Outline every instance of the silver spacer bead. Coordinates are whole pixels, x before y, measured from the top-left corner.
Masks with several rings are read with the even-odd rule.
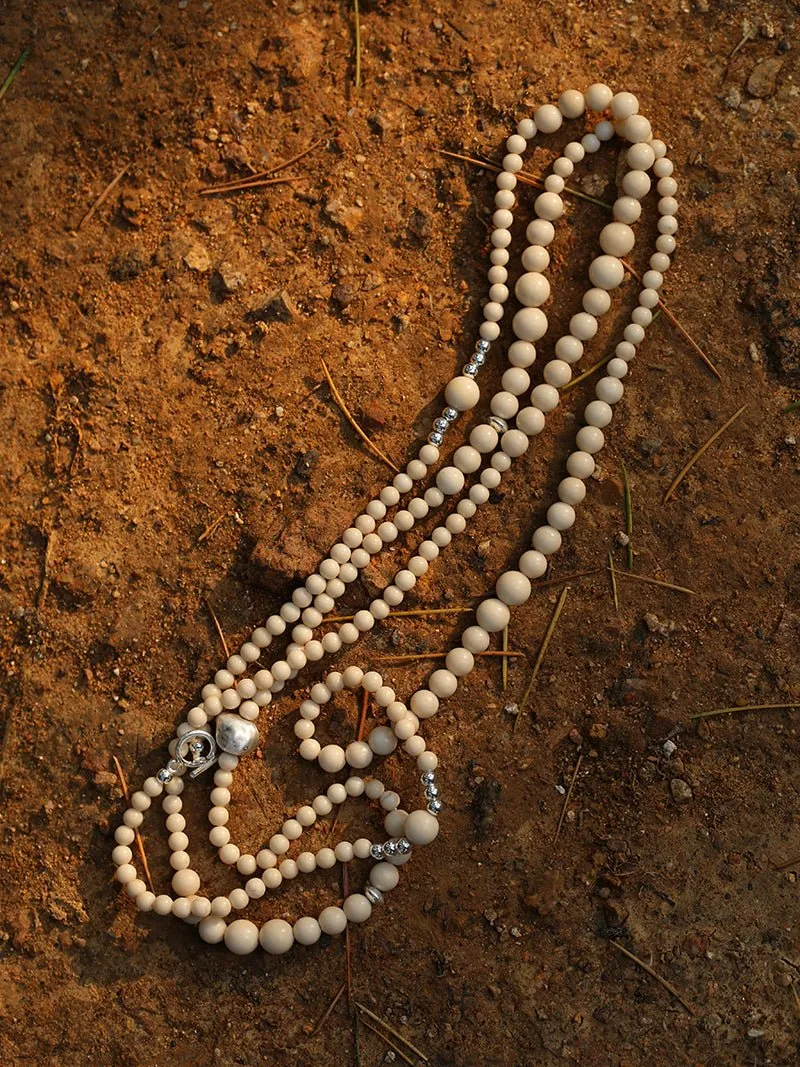
[[[421,776],[421,781],[426,784],[434,783],[435,779],[435,771],[424,771]]]
[[[489,352],[490,348],[490,342],[487,340],[482,338],[477,341],[475,348],[476,348],[476,352],[485,356]]]
[[[473,378],[476,377],[480,368],[475,362],[471,361],[463,366],[463,373],[465,376]]]
[[[455,422],[458,417],[458,411],[454,408],[450,407],[446,407],[442,413],[443,418],[447,420],[450,423]]]
[[[383,846],[384,856],[392,856],[396,854],[398,850],[397,843],[393,840],[388,840]]]
[[[486,357],[483,353],[479,352],[474,352],[471,358],[471,362],[475,364],[480,367],[484,365],[486,361]]]
[[[488,424],[494,428],[499,434],[504,434],[508,429],[508,424],[505,419],[495,415],[491,415],[488,420]]]
[[[430,433],[428,437],[428,442],[438,447],[443,443],[444,438],[442,434],[435,431]]]
[[[382,892],[371,884],[368,884],[365,889],[364,894],[373,905],[382,903],[384,898]]]
[[[412,846],[411,842],[404,838],[400,838],[395,842],[396,848],[396,853],[402,855],[408,855],[412,850]]]
[[[427,809],[430,814],[437,816],[443,811],[443,804],[441,800],[437,799],[432,799],[427,806]]]
[[[446,433],[449,428],[449,422],[443,417],[437,417],[433,423],[434,430],[435,430],[443,434]]]
[[[373,859],[377,860],[381,860],[384,855],[384,849],[383,845],[376,843],[371,846],[370,850],[370,854]]]
[[[436,799],[440,794],[438,787],[434,784],[429,784],[425,791],[425,795],[429,800]]]
[[[157,781],[162,784],[167,784],[172,781],[173,775],[171,771],[165,767],[157,771],[156,776]]]

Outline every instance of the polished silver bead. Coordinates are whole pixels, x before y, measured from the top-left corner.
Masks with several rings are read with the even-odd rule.
[[[397,854],[398,850],[397,843],[393,840],[388,840],[383,846],[383,851],[385,856],[392,856]]]
[[[487,340],[482,338],[476,342],[476,352],[485,356],[489,352],[490,348],[490,342]]]
[[[440,794],[438,787],[434,784],[429,784],[425,790],[425,795],[429,800],[436,799]]]
[[[165,767],[157,771],[156,776],[157,781],[162,784],[167,784],[173,779],[173,775],[171,771]]]
[[[216,721],[216,741],[219,748],[232,755],[241,756],[250,753],[259,745],[259,732],[255,723],[249,721],[234,713],[227,712],[219,715]]]
[[[376,843],[371,846],[370,850],[370,854],[373,859],[378,860],[382,860],[384,853],[384,847],[380,844]]]
[[[433,783],[435,780],[435,772],[431,770],[422,773],[421,777],[421,781],[426,784]]]
[[[435,430],[441,433],[446,433],[449,428],[449,424],[447,420],[443,417],[437,417],[434,421],[433,425]]]
[[[438,816],[443,810],[443,803],[437,799],[432,799],[427,806],[427,811],[434,816]]]
[[[396,848],[396,853],[402,855],[408,855],[412,850],[412,846],[411,842],[404,838],[400,838],[395,842]]]
[[[436,431],[433,432],[428,435],[428,442],[438,447],[443,443],[444,438],[442,434]]]
[[[476,351],[471,358],[471,362],[481,367],[485,364],[486,358],[484,354]]]
[[[508,424],[505,419],[495,415],[491,415],[488,420],[488,424],[494,428],[499,434],[505,433],[508,429]]]
[[[378,889],[370,884],[368,884],[365,889],[365,893],[364,894],[372,904],[379,904],[383,902],[383,893]]]
[[[451,423],[456,421],[458,417],[458,411],[454,408],[450,407],[446,407],[442,413],[444,419]]]
[[[463,373],[465,376],[473,378],[476,377],[480,368],[475,362],[471,361],[463,366]]]

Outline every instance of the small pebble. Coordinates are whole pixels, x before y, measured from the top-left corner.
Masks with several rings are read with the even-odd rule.
[[[689,802],[693,797],[693,793],[691,788],[687,782],[679,778],[673,778],[670,783],[670,790],[674,801],[679,804],[684,804]]]
[[[666,740],[663,745],[663,751],[666,757],[669,758],[677,751],[677,745],[671,740]]]

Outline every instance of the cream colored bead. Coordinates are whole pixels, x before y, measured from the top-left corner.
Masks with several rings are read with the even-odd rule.
[[[512,326],[515,335],[522,340],[532,342],[540,340],[547,331],[547,319],[545,315],[539,308],[531,307],[526,307],[519,310],[513,317]]]
[[[574,119],[580,117],[583,113],[585,109],[585,100],[583,94],[576,90],[572,90],[568,89],[561,93],[558,99],[558,107],[564,117],[570,119]]]
[[[438,819],[423,809],[419,809],[410,813],[406,821],[404,835],[413,845],[425,845],[431,843],[438,835],[440,827]]]
[[[547,571],[547,561],[545,555],[538,551],[534,550],[529,550],[522,554],[519,561],[519,570],[531,580],[534,580],[542,576]]]
[[[550,295],[550,285],[546,277],[537,271],[530,271],[521,275],[515,286],[515,294],[520,303],[528,307],[538,307],[546,302]]]
[[[227,948],[236,955],[245,955],[253,952],[259,943],[259,931],[255,924],[249,920],[243,919],[237,919],[230,923],[224,931],[224,941]]]
[[[534,533],[532,537],[532,547],[545,556],[552,554],[560,548],[562,539],[559,532],[550,526],[546,525],[538,528]]]
[[[439,698],[447,698],[453,695],[457,689],[458,683],[457,677],[450,671],[446,669],[440,669],[433,672],[430,677],[428,684],[431,691]]]
[[[546,104],[537,108],[534,114],[534,120],[537,130],[545,134],[550,134],[556,132],[562,125],[562,115],[557,106],[550,104]]]
[[[347,897],[343,904],[343,910],[348,922],[357,923],[362,923],[368,920],[372,911],[372,906],[369,900],[362,894],[355,893]]]
[[[198,925],[198,933],[203,941],[210,944],[217,944],[224,940],[227,927],[224,918],[216,914],[212,914],[202,919]]]
[[[602,112],[610,105],[613,95],[612,90],[606,85],[602,83],[595,83],[587,89],[585,96],[586,105],[591,111]]]
[[[496,584],[496,592],[499,599],[506,605],[515,606],[526,603],[531,594],[531,584],[526,575],[519,571],[511,570],[503,573],[499,578]]]
[[[187,868],[176,871],[172,878],[172,890],[179,896],[191,896],[199,892],[200,886],[200,877],[198,873],[190,868]]]
[[[298,919],[292,928],[294,940],[299,944],[306,946],[314,944],[319,940],[322,932],[320,925],[317,919],[310,916],[305,916]]]
[[[481,603],[476,610],[477,624],[490,633],[500,632],[508,625],[510,614],[508,607],[501,601],[495,598],[488,598]]]
[[[465,376],[460,376],[450,380],[445,389],[445,399],[448,405],[461,412],[469,410],[476,405],[480,397],[480,391],[476,382],[472,379]]]
[[[320,914],[318,919],[321,930],[332,937],[340,934],[346,929],[348,918],[342,908],[331,906],[324,909]]]

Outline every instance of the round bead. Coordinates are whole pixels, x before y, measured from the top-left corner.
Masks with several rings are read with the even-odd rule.
[[[550,104],[545,104],[536,109],[534,116],[534,120],[537,130],[545,134],[550,134],[555,132],[562,126],[562,114],[557,106]]]
[[[593,260],[589,268],[589,277],[593,285],[601,289],[610,290],[619,286],[624,278],[624,268],[619,259],[611,255],[602,255]]]
[[[530,406],[521,410],[517,417],[517,425],[520,430],[529,437],[536,436],[544,428],[545,422],[545,417],[543,411],[537,407]]]
[[[613,95],[612,90],[606,85],[602,83],[595,83],[588,88],[585,95],[586,105],[591,111],[602,112],[610,105]]]
[[[576,443],[579,449],[590,454],[595,454],[601,450],[605,442],[604,436],[602,432],[599,428],[592,426],[584,426],[576,436]]]
[[[293,928],[293,936],[295,941],[300,944],[306,946],[314,944],[319,940],[322,932],[320,924],[316,918],[309,916],[300,917],[294,924]]]
[[[325,908],[320,914],[318,919],[321,930],[328,935],[335,936],[341,934],[346,928],[348,919],[343,909],[335,906],[331,906]]]
[[[347,921],[354,923],[361,923],[366,921],[370,917],[372,910],[372,905],[365,895],[356,893],[349,896],[344,900],[343,909]]]
[[[510,614],[508,607],[501,601],[495,598],[490,598],[483,601],[476,610],[477,624],[490,633],[500,632],[508,625]]]
[[[445,397],[447,404],[460,412],[469,410],[476,405],[480,397],[480,389],[474,380],[464,375],[450,380],[445,389]]]
[[[560,533],[552,527],[545,525],[537,529],[534,533],[531,540],[534,549],[546,556],[554,553],[560,548],[562,539]]]
[[[613,414],[611,407],[602,400],[594,400],[589,403],[586,408],[584,413],[584,417],[588,425],[601,428],[607,426],[611,421]]]
[[[574,524],[576,515],[573,508],[567,504],[562,502],[558,502],[553,504],[548,508],[547,515],[548,524],[553,528],[561,532],[571,528]]]
[[[344,768],[346,761],[345,753],[341,746],[335,745],[328,745],[321,749],[317,758],[321,768],[325,771],[331,773],[336,773]]]
[[[437,487],[446,495],[453,495],[461,491],[464,485],[464,473],[455,466],[446,466],[437,473],[436,480]]]
[[[534,202],[534,209],[538,217],[551,222],[559,219],[562,215],[564,210],[564,206],[562,198],[558,194],[551,192],[543,192],[538,196]]]
[[[611,112],[615,119],[620,120],[624,120],[637,113],[639,108],[639,103],[636,97],[632,93],[626,92],[619,92],[614,95],[610,102]]]
[[[506,605],[515,606],[526,603],[531,594],[531,583],[524,573],[516,570],[511,570],[503,573],[499,578],[496,584],[497,597]]]
[[[370,883],[382,892],[388,892],[395,888],[399,882],[399,873],[397,868],[386,862],[379,862],[371,868],[369,877]],[[407,815],[404,821],[404,826],[407,819]]]
[[[652,167],[655,161],[655,154],[652,148],[648,143],[643,142],[641,143],[634,143],[627,153],[626,157],[629,167],[634,170],[648,171]]]
[[[633,249],[635,242],[635,235],[632,229],[626,224],[619,221],[605,225],[600,233],[599,240],[600,245],[605,253],[617,257],[625,256]]]
[[[436,817],[424,810],[419,809],[410,813],[405,824],[404,836],[414,845],[426,845],[432,842],[439,835],[439,822]]]
[[[522,554],[519,561],[519,567],[521,572],[531,580],[534,580],[542,576],[547,571],[547,561],[545,555],[539,551],[535,550],[529,550]]]
[[[558,104],[559,109],[564,117],[570,119],[574,119],[580,117],[583,113],[585,109],[585,102],[583,94],[576,90],[566,90],[559,95]]]
[[[172,878],[172,888],[177,896],[192,896],[198,893],[201,884],[199,874],[195,871],[188,867],[177,871]]]
[[[224,933],[224,940],[227,948],[236,955],[245,955],[253,952],[259,943],[259,931],[255,924],[249,920],[243,919],[237,919],[228,925]]]
[[[546,302],[550,295],[550,285],[546,277],[537,271],[530,271],[520,276],[515,287],[515,294],[520,303],[527,307],[537,307]]]
[[[198,931],[199,935],[203,941],[210,944],[214,944],[222,942],[225,936],[227,925],[223,917],[213,914],[201,919],[198,925]]]

